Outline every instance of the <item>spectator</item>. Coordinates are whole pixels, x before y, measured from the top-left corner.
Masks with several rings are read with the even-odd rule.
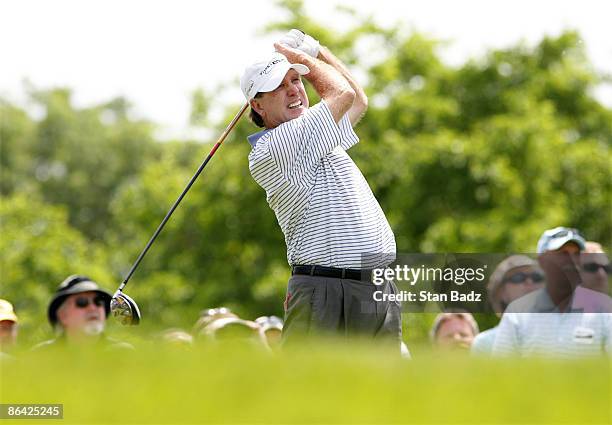
[[[502,313],[511,302],[535,290],[543,287],[544,283],[544,275],[536,261],[524,255],[513,255],[500,262],[492,274],[487,286],[487,292],[490,304],[497,315],[501,317]],[[479,333],[474,340],[471,347],[472,353],[479,354],[490,354],[492,350],[495,337],[498,328],[497,326]]]
[[[609,259],[604,252],[600,244],[595,242],[586,242],[585,247],[585,251],[581,255],[581,270],[582,286],[591,290],[601,292],[605,294],[609,294],[609,277],[612,272],[612,268]]]
[[[610,353],[612,334],[612,323],[610,311],[610,299],[606,295],[590,291],[598,296],[597,300],[586,309],[577,303],[576,290],[580,284],[579,261],[579,253],[585,249],[585,240],[576,229],[559,227],[544,232],[537,245],[538,261],[546,276],[545,286],[526,295],[512,302],[503,314],[493,348],[493,353],[499,355],[508,355],[513,354],[521,356],[543,355],[559,357],[572,357],[599,354],[606,352]]]
[[[584,252],[587,253],[604,253],[603,248],[601,244],[597,242],[593,241],[586,241],[585,243],[585,247]]]
[[[8,357],[8,353],[15,344],[16,342],[18,331],[18,319],[14,311],[13,305],[9,302],[3,299],[0,299],[0,358]]]
[[[430,336],[432,341],[435,346],[445,349],[454,349],[469,350],[474,338],[479,332],[478,326],[475,320],[471,314],[466,312],[446,312],[438,314],[435,319],[430,332]]]
[[[175,347],[186,348],[190,348],[193,344],[193,336],[187,332],[181,329],[172,328],[164,331],[160,334],[161,339],[166,345]]]
[[[209,325],[216,320],[223,318],[238,318],[238,316],[232,312],[229,308],[223,307],[219,307],[217,308],[212,308],[206,309],[200,312],[200,316],[196,322],[193,329],[193,335],[198,335]]]
[[[106,320],[110,312],[110,305],[111,295],[99,287],[97,283],[85,276],[73,275],[66,278],[58,287],[49,305],[47,314],[49,322],[57,333],[57,337],[51,340],[43,342],[34,347],[35,350],[45,349],[50,347],[69,346],[77,345],[81,347],[86,346],[106,348],[133,348],[130,344],[116,342],[104,335]]]
[[[255,322],[233,317],[216,319],[200,332],[212,341],[220,343],[229,342],[247,346],[262,348],[269,350],[269,347],[259,325]]]
[[[265,337],[268,344],[271,348],[276,349],[280,346],[283,326],[283,321],[279,317],[275,316],[261,316],[254,321],[260,326],[261,331]]]

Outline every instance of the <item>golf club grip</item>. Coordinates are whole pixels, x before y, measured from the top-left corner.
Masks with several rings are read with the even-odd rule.
[[[228,125],[215,144],[206,158],[199,167],[170,209],[137,259],[118,289],[118,291],[122,291],[155,240],[160,233],[167,222],[186,194],[212,157],[226,138],[249,106],[248,102],[243,105],[239,111]]]

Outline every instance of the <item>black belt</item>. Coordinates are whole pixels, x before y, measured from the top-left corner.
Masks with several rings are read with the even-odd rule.
[[[292,275],[305,275],[347,279],[358,280],[370,282],[371,280],[371,270],[367,269],[356,269],[338,268],[314,265],[297,265],[292,267]]]

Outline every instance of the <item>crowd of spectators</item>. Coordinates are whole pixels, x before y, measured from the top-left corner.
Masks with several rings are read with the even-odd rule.
[[[558,227],[544,232],[537,244],[537,261],[525,255],[509,256],[499,263],[489,279],[487,288],[488,300],[492,308],[500,318],[499,324],[480,333],[472,315],[467,312],[442,312],[435,320],[431,332],[432,341],[436,347],[469,348],[474,355],[508,356],[512,355],[524,357],[539,356],[574,358],[590,355],[612,354],[612,303],[609,293],[610,262],[599,243],[586,241],[577,229]]]
[[[612,303],[609,294],[610,261],[599,243],[588,242],[576,229],[560,227],[544,232],[537,245],[537,260],[525,255],[511,255],[501,261],[490,276],[487,286],[487,295],[490,306],[500,319],[498,325],[480,332],[478,324],[471,313],[461,310],[446,310],[437,315],[430,330],[431,346],[437,350],[459,350],[482,356],[545,356],[578,357],[612,352]],[[80,275],[73,275],[66,278],[58,287],[49,302],[47,313],[48,320],[55,333],[55,338],[40,343],[33,347],[34,351],[48,350],[52,347],[90,347],[135,350],[131,344],[114,340],[105,334],[106,322],[110,313],[111,295],[90,278]],[[277,351],[282,345],[283,320],[275,316],[262,316],[252,320],[241,318],[227,307],[203,309],[190,332],[180,329],[168,329],[158,334],[159,340],[172,346],[188,348],[201,341],[211,344],[222,344],[228,341],[261,348],[268,351]],[[19,320],[9,300],[0,299],[0,360],[11,360],[11,351],[16,344]],[[402,357],[410,358],[408,347],[401,342]]]

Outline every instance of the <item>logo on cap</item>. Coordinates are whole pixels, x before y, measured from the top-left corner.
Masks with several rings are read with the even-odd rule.
[[[260,76],[269,73],[271,69],[274,65],[283,61],[282,59],[275,59],[268,63],[268,64],[259,74]]]
[[[255,80],[251,80],[250,79],[249,84],[246,90],[247,94],[250,95],[253,88],[255,82],[253,81]]]

